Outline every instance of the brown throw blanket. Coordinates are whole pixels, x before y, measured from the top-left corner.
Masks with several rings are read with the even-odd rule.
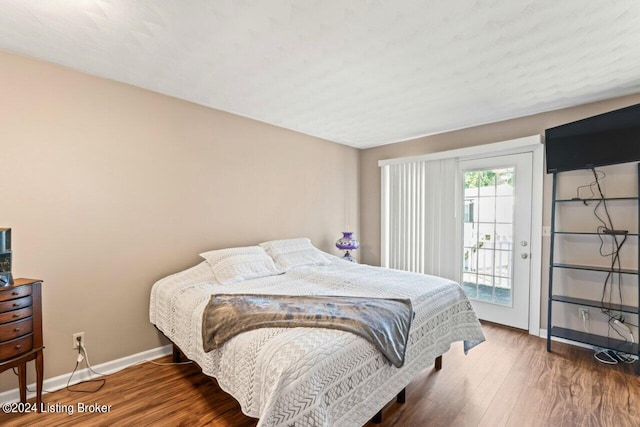
[[[403,365],[413,313],[410,299],[392,299],[334,296],[297,296],[241,294],[221,294],[212,296],[203,314],[203,326],[202,330],[204,351],[208,352],[220,346],[238,334],[259,328],[306,327],[335,329],[353,333],[368,340],[397,368]]]

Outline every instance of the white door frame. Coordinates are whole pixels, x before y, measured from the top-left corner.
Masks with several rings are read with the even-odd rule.
[[[544,156],[542,139],[539,134],[511,140],[428,154],[424,155],[384,160],[379,161],[379,166],[425,160],[432,160],[448,158],[456,158],[463,160],[527,152],[532,152],[533,158],[532,191],[532,208],[530,254],[531,258],[529,308],[529,334],[540,336],[540,323],[542,259],[543,184],[544,172]],[[382,216],[381,227],[385,226],[385,218]]]

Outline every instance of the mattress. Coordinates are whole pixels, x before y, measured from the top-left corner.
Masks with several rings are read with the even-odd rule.
[[[448,350],[452,342],[465,341],[465,350],[485,339],[480,324],[465,294],[457,283],[438,277],[355,264],[336,258],[330,265],[298,268],[281,275],[249,280],[231,285],[218,284],[206,262],[161,280],[153,286],[150,301],[150,320],[192,360],[200,366],[204,374],[216,378],[220,387],[235,398],[246,415],[259,419],[258,426],[361,426],[406,386],[421,371],[432,364],[435,358]],[[215,350],[205,354],[201,335],[203,310],[214,293],[249,293],[283,295],[338,295],[386,298],[407,298],[411,300],[415,313],[404,365],[397,369],[371,344],[362,338],[344,331],[312,328],[265,328],[242,333]]]

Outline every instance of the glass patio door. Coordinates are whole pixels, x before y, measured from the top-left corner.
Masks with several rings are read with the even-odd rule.
[[[521,153],[459,162],[459,173],[462,188],[459,195],[462,208],[462,266],[461,285],[481,319],[528,330],[530,273],[529,247],[531,228],[532,153]]]

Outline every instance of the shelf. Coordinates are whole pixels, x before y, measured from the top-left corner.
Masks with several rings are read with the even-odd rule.
[[[551,336],[562,338],[587,344],[602,348],[615,350],[631,354],[638,354],[639,347],[637,343],[632,343],[612,338],[587,333],[564,328],[554,326],[551,329]]]
[[[555,231],[551,234],[573,235],[591,235],[598,236],[596,235],[607,236],[611,236],[611,234],[600,233],[594,232],[577,232],[559,231]],[[628,233],[625,235],[629,236],[638,236],[638,233]],[[616,235],[622,237],[625,236],[619,234],[619,235]]]
[[[631,200],[636,201],[640,200],[640,197],[636,196],[634,197],[612,197],[610,198],[606,197],[602,199],[598,198],[586,199],[559,199],[555,200],[556,203],[575,202],[597,202],[601,200],[608,201],[620,201]]]
[[[553,295],[551,299],[553,301],[572,304],[583,306],[599,308],[603,308],[618,312],[630,313],[634,314],[638,314],[638,307],[631,306],[627,305],[613,304],[607,302],[603,303],[599,301],[577,298],[560,295]]]
[[[599,275],[604,281],[605,275],[613,280],[610,276],[619,274],[632,275],[627,285],[633,287],[637,291],[640,286],[640,253],[637,253],[637,263],[625,263],[625,268],[612,268],[613,257],[599,262],[610,265],[600,266],[556,262],[556,258],[559,253],[569,254],[573,251],[561,246],[556,248],[556,243],[567,243],[569,247],[585,243],[591,244],[600,241],[608,243],[614,240],[602,236],[615,236],[618,243],[630,237],[633,242],[640,241],[640,216],[637,211],[632,216],[628,209],[637,210],[635,206],[640,206],[640,193],[632,197],[605,197],[601,192],[592,198],[583,199],[574,197],[565,193],[569,198],[558,198],[558,186],[560,173],[553,172],[551,215],[550,263],[549,274],[547,323],[548,327],[547,342],[547,351],[551,351],[552,336],[605,349],[620,351],[640,357],[640,344],[625,341],[625,337],[619,336],[611,331],[607,334],[612,336],[603,336],[582,332],[580,327],[575,330],[554,325],[553,311],[557,309],[571,310],[576,309],[569,306],[560,307],[559,304],[569,304],[617,313],[622,313],[626,316],[640,316],[640,300],[635,298],[625,299],[627,305],[618,304],[563,295],[554,294],[554,275],[559,279],[572,279],[556,273],[556,268],[586,271],[597,280]],[[632,232],[625,234],[604,234],[604,227],[590,227],[585,224],[581,227],[579,222],[574,222],[571,216],[573,207],[585,210],[583,204],[589,206],[586,210],[593,210],[595,206],[609,205],[609,209],[617,209],[619,215],[624,215],[624,221],[616,224],[618,229],[625,229]],[[634,181],[629,184],[640,187],[640,163],[638,163]],[[562,226],[558,226],[558,218],[571,220]],[[640,376],[640,362],[635,362],[635,373]],[[589,261],[584,258],[576,259],[577,263]],[[602,315],[602,320],[606,323],[607,317]],[[610,222],[608,228],[615,228]],[[577,238],[563,236],[583,236]],[[570,231],[571,228],[583,231]],[[614,267],[621,267],[618,263]],[[557,289],[556,293],[563,293]],[[569,295],[573,293],[566,290]],[[597,277],[594,272],[599,272]],[[600,177],[596,177],[596,183]]]
[[[561,268],[581,270],[591,271],[608,272],[612,272],[616,274],[620,273],[625,274],[638,274],[638,270],[628,269],[617,269],[619,268],[612,269],[608,267],[593,266],[585,265],[566,264],[560,263],[554,263],[551,267],[557,268]]]

